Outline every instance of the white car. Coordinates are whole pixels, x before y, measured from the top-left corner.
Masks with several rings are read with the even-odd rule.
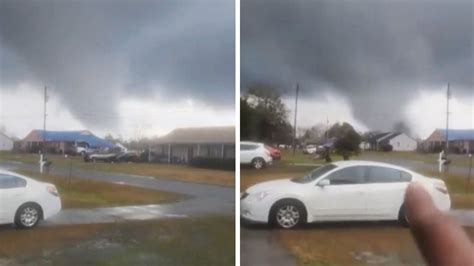
[[[56,187],[52,184],[40,182],[22,175],[16,173],[0,170],[0,224],[9,224],[13,223],[22,228],[31,228],[37,225],[40,220],[46,219],[54,215],[60,211],[61,207],[61,201]]]
[[[260,169],[272,163],[272,158],[269,150],[267,150],[264,143],[250,142],[246,141],[244,142],[240,142],[240,164],[248,164],[252,165],[256,169]]]
[[[266,182],[254,185],[241,194],[241,216],[246,220],[273,224],[282,228],[291,228],[304,223],[323,221],[387,220],[399,220],[403,225],[407,225],[403,203],[406,188],[410,182],[418,182],[423,185],[432,197],[437,207],[443,211],[449,210],[451,204],[450,199],[445,183],[441,180],[427,177],[407,169],[389,164],[365,161],[342,161],[324,165],[301,177]]]

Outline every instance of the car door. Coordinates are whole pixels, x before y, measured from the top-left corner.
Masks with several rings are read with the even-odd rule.
[[[393,168],[378,166],[369,166],[368,169],[367,194],[367,200],[366,207],[368,216],[376,218],[386,219],[397,218],[400,208],[403,203],[405,191],[408,184],[411,180],[411,175],[407,172]]]
[[[330,173],[324,179],[329,180],[330,184],[325,186],[321,186],[315,183],[314,192],[312,195],[311,204],[312,213],[315,220],[354,220],[361,219],[365,214],[365,185],[367,168],[364,166],[353,166],[340,169]]]
[[[27,180],[14,175],[6,174],[0,174],[0,223],[10,223],[13,221],[15,213],[18,207],[25,201]]]
[[[254,155],[255,152],[254,152],[257,147],[256,145],[246,144],[241,144],[240,147],[241,147],[240,154],[241,164],[250,164],[252,159],[253,159]]]

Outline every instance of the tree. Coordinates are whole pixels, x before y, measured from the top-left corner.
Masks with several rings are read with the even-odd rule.
[[[241,109],[241,138],[245,139],[261,141],[269,143],[290,143],[292,139],[292,127],[288,121],[288,111],[285,106],[277,89],[264,85],[256,85],[249,88],[247,94],[241,97],[240,101]]]
[[[343,124],[336,123],[328,130],[328,135],[337,139],[334,143],[334,149],[338,155],[343,156],[344,160],[348,160],[353,154],[358,154],[360,148],[359,147],[361,140],[361,136],[354,130],[353,126],[348,123],[344,122]]]
[[[304,132],[298,140],[302,143],[312,142],[313,143],[319,143],[324,139],[326,128],[325,130],[325,125],[321,123],[320,123],[308,128],[306,128],[302,130]]]

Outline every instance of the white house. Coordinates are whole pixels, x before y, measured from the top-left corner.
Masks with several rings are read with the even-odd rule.
[[[14,140],[11,138],[5,135],[4,133],[0,132],[0,151],[10,151],[13,149],[14,145]]]
[[[417,141],[414,139],[403,133],[393,133],[385,136],[379,139],[378,140],[379,145],[383,143],[387,143],[391,145],[393,147],[393,151],[415,151],[417,148]]]

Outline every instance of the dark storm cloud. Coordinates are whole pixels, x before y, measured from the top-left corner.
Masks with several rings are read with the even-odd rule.
[[[175,1],[171,0],[141,1],[12,1],[0,0],[0,81],[4,89],[23,82],[29,83],[41,89],[44,84],[48,85],[56,97],[60,98],[75,115],[88,125],[113,126],[117,122],[94,114],[106,114],[112,118],[117,112],[119,98],[130,97],[145,99],[155,93],[173,102],[188,98],[198,99],[216,107],[233,108],[234,94],[234,2],[229,0]]]
[[[413,98],[418,88],[444,90],[446,82],[451,82],[454,93],[461,97],[472,96],[474,64],[473,1],[433,1],[429,0],[415,1],[323,1],[291,0],[263,1],[241,0],[241,62],[242,90],[257,82],[269,83],[287,92],[295,83],[299,82],[306,96],[316,97],[324,90],[329,89],[346,97],[350,102],[356,118],[373,129],[390,129],[395,122],[402,121],[404,104]]]

